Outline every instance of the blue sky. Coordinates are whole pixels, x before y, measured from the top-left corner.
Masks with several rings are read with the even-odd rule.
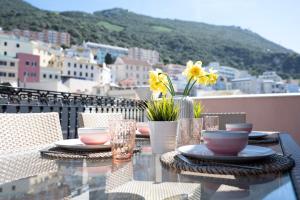
[[[118,7],[124,8],[137,13],[163,18],[179,19],[202,22],[219,25],[234,25],[249,29],[274,42],[300,53],[300,0],[25,0],[33,5],[43,9],[56,11],[77,10],[88,12]]]

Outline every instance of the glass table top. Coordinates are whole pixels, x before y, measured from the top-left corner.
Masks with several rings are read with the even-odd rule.
[[[177,172],[162,167],[159,159],[161,155],[156,155],[152,154],[149,145],[144,145],[142,151],[135,154],[130,162],[115,164],[111,159],[101,160],[54,160],[41,158],[38,152],[34,152],[21,153],[17,155],[3,156],[0,157],[0,167],[1,171],[0,180],[0,199],[73,199],[77,200],[88,199],[223,199],[288,199],[296,199],[291,181],[288,173],[280,174],[276,174],[248,177],[237,177],[229,175],[218,175],[194,173],[185,171]],[[279,145],[272,146],[275,150],[280,151]]]

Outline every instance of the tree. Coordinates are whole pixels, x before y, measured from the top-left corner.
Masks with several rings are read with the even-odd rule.
[[[108,64],[113,64],[115,60],[111,55],[110,53],[107,53],[105,57],[105,63]]]

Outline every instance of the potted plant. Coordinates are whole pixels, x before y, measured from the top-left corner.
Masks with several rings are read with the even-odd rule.
[[[173,98],[168,98],[164,97],[158,101],[153,99],[147,103],[147,117],[149,121],[150,135],[151,145],[153,153],[162,153],[174,150],[176,146],[177,120],[179,113],[179,106],[175,104]]]
[[[192,61],[188,61],[186,65],[186,69],[183,71],[183,75],[187,78],[187,83],[184,90],[182,95],[176,97],[176,93],[174,87],[170,78],[168,74],[160,70],[152,71],[149,72],[149,76],[150,90],[155,94],[159,93],[165,95],[168,93],[173,97],[175,102],[179,105],[180,109],[180,113],[179,118],[193,118],[193,103],[189,96],[195,84],[206,85],[212,85],[216,83],[218,78],[217,72],[209,68],[209,71],[205,71],[202,67],[202,62],[198,61],[194,63]]]

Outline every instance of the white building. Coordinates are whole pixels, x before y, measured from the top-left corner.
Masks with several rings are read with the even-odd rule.
[[[8,82],[13,86],[17,87],[18,85],[18,69],[19,61],[18,59],[6,56],[0,56],[0,83]]]
[[[95,54],[95,58],[99,64],[103,64],[105,61],[105,56],[108,54],[110,54],[112,58],[116,58],[122,56],[128,55],[128,49],[126,48],[115,46],[108,45],[104,44],[89,42],[84,42],[83,45],[83,47],[91,49],[94,53]]]
[[[46,67],[42,67],[40,70],[40,82],[44,82],[46,81],[50,82],[57,81],[61,81],[61,71],[59,69],[55,68]]]
[[[148,81],[149,75],[148,76],[149,70],[153,69],[152,68],[151,65],[147,62],[146,61],[138,60],[131,59],[127,57],[118,57],[114,64],[110,66],[112,71],[112,77],[115,83],[119,84],[125,87],[130,87],[148,85]]]
[[[90,61],[92,60],[81,57],[65,57],[63,63],[62,76],[80,79],[85,80],[98,81],[98,79],[100,71],[100,66],[94,62],[92,62]]]
[[[129,48],[128,53],[128,57],[132,59],[146,61],[153,65],[154,64],[159,63],[159,58],[160,60],[159,53],[157,51],[153,50],[146,49],[135,47],[131,48]]]
[[[182,65],[176,64],[168,64],[162,67],[164,68],[162,70],[170,75],[175,75],[182,74],[182,73],[185,69],[187,67]]]
[[[244,93],[249,94],[260,94],[262,89],[262,85],[261,80],[256,78],[256,77],[251,76],[251,77],[242,78],[234,79],[231,81],[232,85],[232,89],[235,90],[237,89]]]
[[[247,71],[243,70],[239,70],[235,68],[227,66],[219,66],[221,65],[217,62],[212,62],[206,67],[205,67],[206,69],[213,68],[213,69],[218,71],[219,76],[224,78],[229,81],[233,79],[239,78],[243,78],[251,76],[250,75]]]
[[[25,53],[32,54],[33,48],[32,44],[29,40],[25,38],[19,37],[12,35],[0,33],[0,55],[2,56],[6,56],[15,58],[17,55],[17,53]]]
[[[263,72],[263,74],[259,76],[260,79],[265,80],[271,80],[275,82],[281,82],[283,81],[281,77],[274,71],[265,71],[267,72]]]

